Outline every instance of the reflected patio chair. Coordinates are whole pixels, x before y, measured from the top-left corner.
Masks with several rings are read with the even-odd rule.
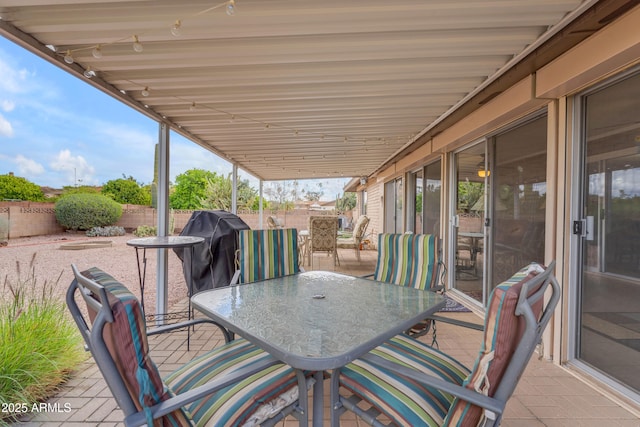
[[[323,252],[333,257],[334,265],[339,265],[339,261],[337,251],[337,245],[338,227],[339,225],[338,218],[334,216],[310,216],[309,231],[310,229],[309,248],[308,247],[311,267],[313,270],[313,260],[315,252]]]
[[[360,247],[364,238],[366,230],[370,220],[366,215],[361,215],[357,220],[354,227],[352,236],[348,238],[337,238],[337,248],[351,248],[355,249],[357,261],[360,261]]]
[[[299,416],[294,410],[298,399],[297,377],[293,370],[244,339],[230,340],[231,334],[221,327],[226,343],[191,360],[163,379],[150,356],[147,336],[164,333],[199,323],[216,323],[208,319],[197,319],[147,330],[142,308],[138,300],[125,286],[103,271],[93,267],[81,273],[73,264],[74,279],[67,292],[66,302],[86,344],[118,405],[124,414],[124,424],[128,426],[155,425],[225,425],[257,422],[273,425],[289,413]],[[88,320],[80,309],[76,300],[78,294],[85,300],[89,316]]]
[[[238,230],[238,249],[236,253],[236,270],[231,280],[232,285],[296,274],[304,270],[299,264],[299,256],[297,230],[293,228],[282,229]]]
[[[398,336],[342,369],[332,373],[331,394],[332,420],[339,424],[338,417],[346,410],[352,411],[373,426],[380,413],[399,426],[429,425],[434,426],[496,426],[500,424],[507,401],[512,395],[522,374],[535,350],[560,298],[560,288],[552,273],[555,262],[545,268],[533,262],[496,287],[491,294],[486,314],[484,339],[473,367],[469,369],[447,354],[405,335]],[[545,292],[550,289],[550,296],[545,306]],[[365,409],[363,401],[372,407]]]
[[[280,219],[273,216],[268,216],[267,221],[268,227],[271,229],[280,229],[285,228],[284,225],[284,221]]]

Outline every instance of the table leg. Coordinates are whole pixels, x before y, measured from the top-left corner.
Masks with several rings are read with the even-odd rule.
[[[324,371],[318,371],[313,374],[315,381],[313,388],[313,427],[320,427],[324,425],[323,419],[324,413]]]
[[[146,254],[146,249],[143,249],[143,253],[142,262],[141,262],[139,254],[139,248],[135,247],[136,255],[137,266],[139,277],[139,284],[141,296],[140,300],[143,312],[146,316],[145,304],[144,299],[144,292],[146,276],[146,261],[147,263]]]
[[[308,396],[306,376],[305,377],[304,371],[295,368],[295,372],[298,380],[298,407],[297,409],[299,413],[297,419],[298,417],[299,425],[301,427],[308,427],[309,413]]]
[[[185,273],[185,278],[187,287],[188,297],[188,320],[192,319],[191,297],[193,294],[192,268],[193,250],[193,245],[192,247],[183,249],[183,270]],[[187,327],[187,351],[190,351],[190,334],[192,327]],[[195,324],[193,327],[195,331]],[[188,268],[186,267],[188,264]]]

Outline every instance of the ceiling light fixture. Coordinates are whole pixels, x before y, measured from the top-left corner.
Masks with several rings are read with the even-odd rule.
[[[235,0],[228,0],[228,1],[226,5],[226,14],[230,16],[234,16],[236,8],[235,7]]]
[[[176,20],[176,21],[174,24],[171,28],[171,34],[176,37],[177,37],[181,36],[182,32],[181,27],[181,22],[180,20]]]
[[[70,50],[67,50],[66,54],[64,56],[64,61],[68,64],[72,64],[74,63],[74,59],[72,55]]]
[[[141,91],[141,95],[144,97],[148,97],[150,92],[149,93],[149,89],[150,88],[146,87]]]
[[[196,109],[196,104],[197,103],[193,102],[190,107],[189,109],[193,112],[196,111],[197,107]]]
[[[87,67],[85,71],[83,73],[84,76],[89,79],[95,76],[96,75],[94,71],[90,69],[92,68],[91,67]]]
[[[92,55],[95,59],[99,59],[102,58],[103,54],[101,50],[101,46],[99,45],[98,45],[92,50]]]
[[[143,46],[140,42],[137,35],[133,35],[134,41],[132,46],[134,51],[139,53],[143,51]]]

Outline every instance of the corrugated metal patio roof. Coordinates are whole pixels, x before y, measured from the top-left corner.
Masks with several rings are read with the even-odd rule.
[[[93,75],[88,81],[144,113],[168,123],[175,130],[263,180],[369,176],[398,154],[404,155],[436,130],[437,125],[480,104],[482,99],[500,91],[499,83],[506,71],[526,62],[537,48],[553,40],[554,51],[562,51],[587,36],[596,24],[585,18],[599,6],[597,1],[561,0],[435,0],[273,1],[257,0],[215,1],[193,0],[179,2],[171,0],[0,0],[0,33],[84,79],[83,72]],[[532,60],[547,61],[558,53],[537,56]],[[143,46],[140,53],[133,49],[135,38]],[[224,12],[231,4],[236,11],[232,17]],[[568,27],[581,26],[567,38]],[[526,65],[517,72],[527,74]]]

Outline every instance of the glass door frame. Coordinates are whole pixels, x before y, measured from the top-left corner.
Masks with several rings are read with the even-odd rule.
[[[449,266],[453,266],[449,270],[447,288],[456,291],[468,301],[484,310],[486,306],[488,285],[487,276],[488,257],[485,253],[482,259],[482,265],[477,267],[483,272],[482,277],[482,300],[479,301],[466,295],[457,289],[456,282],[456,266],[457,239],[459,226],[459,216],[457,212],[458,194],[458,182],[457,175],[458,171],[457,156],[461,153],[474,147],[484,146],[484,153],[485,171],[491,171],[489,148],[489,137],[483,137],[472,142],[450,153],[449,181],[451,184],[449,191],[449,199],[448,212],[449,210],[448,229],[449,242],[446,261]],[[484,184],[483,199],[484,206],[489,207],[488,189],[490,185],[490,172],[484,178]],[[487,244],[488,228],[485,224],[487,211],[485,207],[481,219],[484,247],[487,248]]]
[[[568,241],[568,283],[575,284],[567,289],[567,322],[566,363],[587,374],[624,396],[629,396],[636,401],[640,401],[640,395],[597,368],[579,359],[581,332],[582,298],[584,274],[584,243],[587,237],[582,233],[576,233],[573,229],[574,224],[581,223],[584,230],[586,223],[586,216],[584,198],[589,186],[584,178],[587,172],[586,158],[587,154],[585,105],[587,96],[639,73],[640,68],[634,68],[586,89],[567,99],[567,117],[571,122],[567,127],[569,134],[567,140],[568,153],[566,158],[571,162],[568,175],[572,183],[571,192],[568,196],[569,210],[567,220],[567,226],[565,235]]]

